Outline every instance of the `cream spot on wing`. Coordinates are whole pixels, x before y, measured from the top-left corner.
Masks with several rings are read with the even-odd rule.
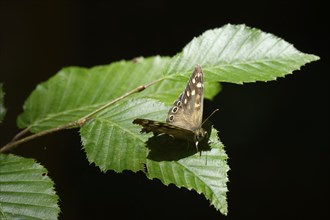
[[[196,95],[195,94],[195,90],[192,90],[191,93],[192,96]]]
[[[186,91],[187,98],[188,97],[190,96],[190,92],[188,91]]]
[[[195,78],[192,79],[193,84],[197,83],[196,82]]]
[[[184,104],[187,104],[187,99],[185,98],[184,100]]]
[[[196,86],[199,88],[203,87],[202,86],[201,82],[198,82]]]

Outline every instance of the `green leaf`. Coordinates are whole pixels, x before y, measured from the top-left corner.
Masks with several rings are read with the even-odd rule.
[[[104,171],[111,169],[120,172],[124,170],[130,170],[135,171],[142,170],[143,166],[146,162],[147,150],[145,146],[145,141],[147,141],[147,137],[139,134],[140,128],[132,123],[132,122],[136,117],[145,116],[160,120],[164,115],[167,110],[167,108],[161,103],[151,99],[133,99],[121,102],[109,107],[104,113],[97,116],[80,129],[83,145],[87,154],[88,160],[92,163],[94,163]]]
[[[158,160],[147,159],[148,177],[151,178],[156,178],[161,180],[166,185],[172,183],[179,187],[184,187],[188,189],[193,189],[199,193],[205,194],[205,196],[215,208],[225,215],[227,214],[227,204],[226,200],[227,184],[228,179],[227,174],[229,168],[226,162],[227,160],[227,156],[224,150],[224,146],[219,139],[216,130],[212,128],[211,134],[208,143],[210,147],[210,151],[203,151],[201,156],[196,154],[176,160],[171,160],[171,157],[166,158],[169,154],[168,149],[160,149],[157,156],[153,156],[154,158],[158,158]],[[177,146],[173,146],[172,150],[176,158],[178,155]],[[182,155],[187,152],[187,148],[181,149]],[[193,147],[189,150],[194,150],[194,145]]]
[[[37,163],[32,159],[28,159],[12,155],[0,154],[0,215],[1,219],[57,219],[60,211],[57,203],[58,201],[58,197],[54,190],[54,183],[47,175],[47,171],[44,167]]]
[[[4,106],[4,95],[5,95],[2,88],[3,86],[0,82],[0,123],[1,123],[5,116],[6,112],[6,108]]]
[[[18,125],[20,128],[29,127],[30,131],[37,132],[51,128],[76,120],[89,113],[111,100],[140,85],[142,85],[157,79],[162,78],[165,66],[170,58],[158,56],[146,59],[142,58],[136,63],[131,61],[121,61],[108,65],[94,67],[89,69],[78,67],[66,67],[46,82],[38,85],[26,101],[23,107],[24,111],[18,118]],[[158,89],[156,88],[150,88],[150,91]]]
[[[282,77],[298,69],[305,64],[319,59],[318,56],[303,53],[294,48],[292,44],[288,43],[282,39],[271,34],[263,32],[255,28],[251,28],[244,25],[229,25],[223,27],[207,31],[199,37],[192,40],[183,50],[172,59],[167,69],[166,74],[172,74],[176,72],[186,73],[191,71],[192,64],[200,64],[203,68],[206,81],[215,81],[236,83],[240,84],[245,82],[266,81],[274,80],[279,77]]]

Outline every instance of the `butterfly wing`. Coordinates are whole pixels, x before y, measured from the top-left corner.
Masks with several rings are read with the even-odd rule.
[[[169,110],[167,118],[166,123],[145,119],[135,119],[132,123],[143,126],[141,132],[152,132],[156,135],[161,134],[167,134],[178,139],[184,139],[194,141],[198,150],[197,146],[199,141],[205,136],[205,132],[203,128],[201,128],[203,112],[204,84],[203,78],[203,74],[200,66],[197,64],[192,74],[184,91],[174,103],[172,107]]]
[[[184,91],[174,103],[171,109],[169,109],[168,116],[166,121],[171,125],[175,125],[175,126],[189,130],[194,131],[200,128],[202,123],[203,111],[204,87],[203,73],[201,67],[197,64],[192,74]]]
[[[192,138],[194,134],[192,131],[169,124],[151,120],[145,119],[136,119],[132,122],[135,124],[139,124],[143,127],[141,131],[141,133],[146,132],[146,133],[153,132],[154,135],[162,134],[166,134],[179,139],[183,139]]]

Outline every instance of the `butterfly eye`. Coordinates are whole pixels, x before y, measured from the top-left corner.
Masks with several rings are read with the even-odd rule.
[[[171,115],[169,117],[169,121],[173,121],[174,117],[175,116]]]
[[[176,107],[175,105],[172,109],[172,113],[176,113],[178,109],[177,105]]]

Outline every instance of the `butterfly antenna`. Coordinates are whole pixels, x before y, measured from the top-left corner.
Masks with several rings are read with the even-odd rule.
[[[203,122],[201,126],[215,113],[218,111],[219,111],[219,109],[215,109]]]

